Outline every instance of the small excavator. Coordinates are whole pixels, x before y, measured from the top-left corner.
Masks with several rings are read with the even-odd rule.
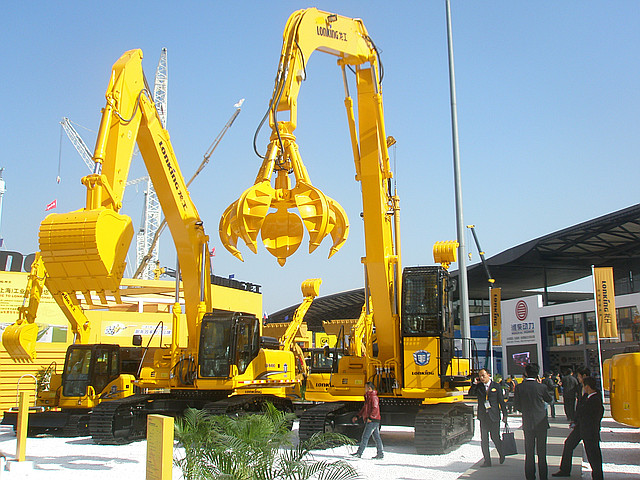
[[[349,224],[344,208],[312,184],[294,135],[297,124],[298,92],[308,73],[307,64],[312,53],[317,50],[335,56],[344,80],[346,114],[353,155],[356,181],[360,183],[366,255],[362,259],[365,272],[365,301],[352,349],[336,348],[326,353],[332,358],[319,368],[314,364],[307,380],[305,399],[324,403],[307,410],[300,419],[300,438],[305,439],[318,432],[331,430],[352,433],[351,419],[361,406],[366,381],[374,381],[380,398],[383,425],[414,426],[416,451],[429,454],[446,452],[472,438],[474,426],[472,408],[464,404],[462,386],[470,385],[470,359],[461,357],[462,343],[471,339],[455,339],[450,294],[453,287],[446,267],[455,260],[457,242],[437,243],[434,249],[435,261],[443,266],[401,268],[399,216],[399,198],[393,186],[388,147],[396,141],[386,135],[382,99],[382,75],[379,51],[361,20],[309,8],[293,13],[286,24],[279,66],[267,114],[271,133],[265,156],[253,185],[223,212],[219,230],[221,241],[230,253],[243,260],[237,243],[240,238],[255,254],[259,233],[265,247],[282,267],[301,244],[305,228],[309,236],[309,253],[313,252],[329,234],[332,240],[329,257],[333,256],[347,240]],[[355,74],[357,102],[349,95],[348,72]]]

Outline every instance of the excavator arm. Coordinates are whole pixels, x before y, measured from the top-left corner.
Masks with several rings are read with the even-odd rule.
[[[266,248],[282,265],[300,246],[305,228],[309,235],[309,253],[313,252],[328,234],[333,240],[329,258],[346,242],[349,226],[346,214],[340,205],[313,186],[302,160],[293,133],[297,124],[298,93],[306,75],[306,66],[312,53],[317,50],[336,56],[343,75],[345,91],[345,104],[357,181],[361,181],[366,250],[365,265],[368,293],[371,297],[381,360],[393,361],[399,357],[398,308],[400,294],[399,199],[392,191],[388,147],[394,140],[386,137],[383,110],[380,64],[377,50],[362,21],[310,8],[293,13],[285,26],[281,56],[268,114],[271,133],[265,156],[253,186],[248,189],[224,211],[220,224],[220,238],[227,249],[238,258],[243,259],[236,242],[241,238],[255,254],[259,232]],[[347,80],[348,69],[354,71],[357,91],[357,116]],[[287,211],[296,207],[299,215]],[[274,186],[270,181],[275,175]]]
[[[177,162],[168,133],[162,126],[142,69],[142,50],[136,49],[127,52],[114,64],[106,94],[106,104],[103,110],[94,153],[95,168],[93,173],[81,179],[87,190],[85,208],[74,212],[48,215],[42,223],[39,235],[42,258],[47,272],[46,285],[60,305],[66,301],[78,306],[80,293],[88,304],[93,304],[92,293],[96,294],[103,304],[107,304],[107,295],[113,295],[120,303],[119,286],[124,272],[126,255],[133,235],[132,219],[119,213],[134,146],[137,142],[173,237],[183,278],[187,321],[189,332],[189,348],[197,349],[197,324],[204,311],[210,309],[210,269],[206,235],[196,208],[191,200]]]

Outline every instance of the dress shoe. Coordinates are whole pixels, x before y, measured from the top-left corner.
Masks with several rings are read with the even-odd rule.
[[[371,458],[374,459],[383,459],[384,457],[384,455],[382,454],[378,454],[375,456]]]
[[[485,462],[481,465],[479,466],[481,467],[490,467],[493,465],[489,462]]]
[[[503,464],[505,460],[505,456],[504,455],[500,455],[499,462],[501,464]]]
[[[560,471],[557,472],[552,474],[553,477],[570,477],[570,473],[567,473]]]

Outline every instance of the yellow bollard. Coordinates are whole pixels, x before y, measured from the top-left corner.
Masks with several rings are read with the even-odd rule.
[[[16,459],[19,463],[25,461],[26,441],[27,437],[28,425],[29,397],[29,392],[20,392],[19,400],[17,424],[17,438]]]
[[[174,418],[161,415],[148,415],[147,420],[147,453],[146,480],[172,480],[173,453],[174,427]]]

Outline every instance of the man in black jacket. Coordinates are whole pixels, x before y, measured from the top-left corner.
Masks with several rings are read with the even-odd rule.
[[[505,424],[507,421],[507,414],[506,405],[504,401],[503,390],[499,384],[491,380],[489,372],[485,369],[481,369],[473,384],[470,388],[468,394],[477,397],[478,404],[477,415],[480,422],[481,436],[481,446],[484,458],[483,467],[491,467],[491,459],[489,449],[489,436],[498,450],[500,464],[504,462],[505,458],[502,452],[502,442],[500,436],[500,429],[501,411]]]
[[[563,400],[565,413],[569,422],[573,422],[575,413],[576,397],[578,394],[579,387],[578,380],[573,376],[573,372],[571,369],[567,369],[564,376],[562,378],[563,396]]]
[[[592,480],[603,480],[602,457],[600,446],[600,428],[604,410],[601,394],[597,389],[597,383],[594,377],[586,376],[582,380],[584,395],[578,402],[575,414],[575,425],[564,443],[562,458],[559,472],[553,473],[553,477],[570,477],[573,451],[582,440],[587,457],[592,469]]]
[[[551,398],[551,402],[549,404],[551,417],[555,419],[555,393],[556,385],[553,379],[552,372],[548,372],[544,374],[541,383],[547,387],[549,394]]]
[[[549,428],[546,405],[551,401],[550,393],[546,386],[541,383],[538,376],[539,372],[539,365],[532,363],[525,366],[526,379],[515,388],[514,404],[516,409],[522,412],[522,424],[525,442],[525,476],[527,480],[535,480],[535,456],[536,450],[538,457],[538,471],[540,480],[547,480],[548,470],[546,456],[547,432]]]

